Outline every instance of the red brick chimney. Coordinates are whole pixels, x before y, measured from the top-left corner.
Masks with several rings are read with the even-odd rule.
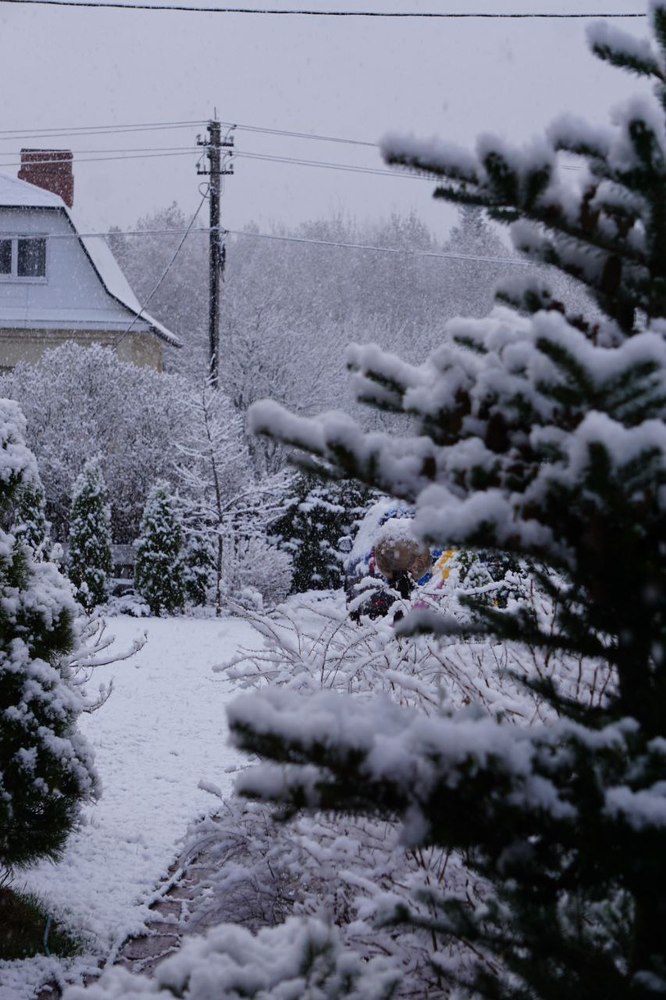
[[[74,179],[72,166],[73,156],[72,151],[64,150],[21,149],[21,167],[18,173],[18,178],[27,182],[33,184],[60,196],[68,207],[73,207]]]

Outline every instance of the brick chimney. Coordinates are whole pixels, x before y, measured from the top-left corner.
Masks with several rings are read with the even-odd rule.
[[[70,209],[73,205],[74,179],[72,166],[73,156],[72,151],[66,150],[21,149],[21,167],[18,173],[19,179],[40,187],[60,196]]]

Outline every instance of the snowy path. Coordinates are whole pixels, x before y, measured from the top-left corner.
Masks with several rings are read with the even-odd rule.
[[[225,705],[233,694],[230,684],[211,671],[213,665],[227,660],[241,644],[257,645],[257,637],[248,624],[235,619],[135,619],[122,617],[109,619],[109,631],[115,635],[120,649],[147,629],[149,642],[133,659],[98,669],[94,685],[115,678],[114,694],[99,711],[83,718],[81,726],[94,747],[104,790],[100,801],[84,810],[84,825],[70,838],[64,858],[56,865],[42,864],[28,873],[24,883],[89,937],[100,956],[142,927],[155,886],[165,875],[190,820],[215,806],[215,799],[198,787],[200,780],[230,791],[239,756],[227,744]],[[0,1000],[22,1000],[31,996],[29,963],[0,964]]]

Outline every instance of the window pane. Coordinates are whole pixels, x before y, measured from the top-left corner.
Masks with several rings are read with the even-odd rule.
[[[44,277],[46,272],[46,240],[42,238],[23,238],[18,240],[17,273],[18,277]]]
[[[0,274],[5,275],[11,274],[12,252],[12,241],[7,239],[0,239]]]

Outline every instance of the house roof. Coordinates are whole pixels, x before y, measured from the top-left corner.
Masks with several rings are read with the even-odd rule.
[[[64,203],[60,197],[49,191],[15,178],[0,174],[0,205],[7,207],[42,207],[65,208]]]
[[[118,301],[134,313],[137,319],[151,327],[155,334],[171,346],[178,348],[182,347],[182,341],[143,309],[135,295],[109,247],[105,239],[97,237],[80,236],[80,240],[107,291]],[[76,227],[72,219],[72,224]]]
[[[174,334],[142,308],[104,238],[81,235],[71,212],[59,196],[51,192],[21,180],[0,174],[0,206],[14,208],[40,208],[57,209],[64,213],[106,290],[113,298],[132,313],[136,320],[136,332],[140,333],[144,325],[164,342],[174,347],[182,348],[182,341]]]

